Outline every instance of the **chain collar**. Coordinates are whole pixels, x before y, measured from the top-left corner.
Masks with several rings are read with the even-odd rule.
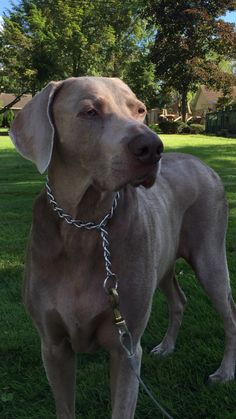
[[[77,220],[75,219],[70,215],[65,212],[59,205],[55,199],[51,189],[49,185],[49,180],[47,177],[46,186],[46,190],[49,201],[52,206],[54,211],[58,214],[60,218],[64,220],[69,224],[73,225],[77,228],[84,228],[88,230],[92,230],[95,229],[99,230],[107,225],[108,221],[112,218],[120,197],[120,193],[118,191],[116,194],[113,202],[112,207],[110,210],[101,221],[98,225],[92,222],[85,222],[81,220]]]
[[[115,324],[117,327],[121,344],[128,354],[129,356],[133,356],[133,346],[132,337],[127,327],[126,322],[122,316],[119,309],[119,295],[117,290],[118,286],[118,278],[112,270],[111,258],[108,232],[106,227],[108,222],[112,217],[117,206],[120,195],[119,191],[116,193],[112,207],[98,225],[92,222],[85,222],[81,220],[77,220],[63,210],[58,204],[49,185],[49,181],[47,177],[46,186],[46,190],[49,202],[52,206],[54,211],[57,212],[58,216],[69,224],[75,226],[76,228],[90,230],[96,230],[100,232],[102,242],[104,262],[106,271],[106,277],[103,284],[105,292],[109,297],[112,306],[115,319]]]
[[[67,214],[59,205],[56,200],[49,185],[49,180],[47,177],[46,186],[46,191],[49,201],[52,206],[54,211],[58,214],[58,216],[69,224],[75,226],[76,228],[90,230],[95,230],[99,231],[102,239],[103,253],[106,272],[106,277],[104,281],[104,288],[107,294],[109,294],[109,289],[113,288],[117,289],[118,285],[118,280],[116,276],[112,271],[111,256],[109,248],[109,241],[108,232],[106,228],[108,222],[113,216],[114,212],[117,207],[120,196],[119,192],[116,193],[112,206],[109,212],[103,218],[100,223],[96,224],[92,222],[85,222],[81,220],[74,219],[71,215]]]

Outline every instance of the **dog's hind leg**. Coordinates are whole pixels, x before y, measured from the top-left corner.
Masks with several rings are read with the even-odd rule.
[[[185,218],[181,244],[182,254],[193,268],[199,281],[223,320],[225,333],[225,349],[222,361],[220,366],[214,374],[210,375],[209,381],[226,381],[234,379],[236,355],[236,308],[231,293],[226,255],[225,239],[227,224],[227,205],[222,187],[216,184],[215,187],[210,189],[206,197],[203,189],[203,194],[193,207],[191,207]]]
[[[161,282],[158,286],[165,296],[166,296],[169,310],[169,323],[167,331],[161,343],[152,349],[151,353],[164,356],[172,353],[175,347],[177,336],[181,323],[185,305],[186,305],[186,298],[176,279],[175,274],[173,269]]]
[[[65,339],[58,344],[47,343],[42,343],[42,356],[48,380],[52,389],[56,405],[57,419],[75,419],[75,381],[76,359],[75,355],[68,341]]]
[[[205,242],[201,243],[198,250],[193,253],[191,263],[201,284],[218,312],[221,316],[224,322],[225,338],[225,349],[223,358],[220,367],[209,378],[210,382],[220,381],[224,382],[234,378],[236,355],[236,307],[232,297],[229,281],[229,277],[224,245],[218,248],[215,242],[213,246],[212,241],[207,243]]]

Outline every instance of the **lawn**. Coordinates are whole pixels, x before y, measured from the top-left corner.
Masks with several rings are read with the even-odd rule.
[[[0,309],[1,329],[0,352],[0,419],[51,419],[55,418],[53,401],[41,362],[40,343],[37,334],[24,310],[21,300],[21,287],[24,256],[31,220],[31,213],[33,201],[43,185],[44,177],[39,175],[32,164],[22,159],[14,150],[7,136],[0,135]],[[205,382],[208,374],[212,373],[218,366],[222,356],[224,335],[221,321],[197,282],[192,271],[182,260],[177,263],[177,275],[188,299],[188,303],[174,354],[164,359],[157,358],[149,355],[150,349],[161,340],[167,325],[167,307],[164,298],[158,293],[155,298],[152,314],[142,341],[144,352],[142,367],[142,376],[147,385],[151,388],[163,406],[177,419],[203,418],[216,419],[236,418],[236,384],[232,382],[226,385],[207,386]],[[202,159],[218,172],[225,186],[230,210],[227,250],[232,287],[236,298],[236,140],[217,137],[162,135],[167,152],[173,150],[194,154]],[[104,419],[110,417],[110,406],[108,360],[107,355],[101,351],[94,356],[82,355],[78,356],[77,416],[86,419]],[[140,393],[135,419],[158,418],[162,417],[144,393]]]

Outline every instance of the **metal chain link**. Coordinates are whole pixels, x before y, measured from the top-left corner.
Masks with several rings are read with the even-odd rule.
[[[112,271],[111,256],[109,248],[109,243],[108,232],[106,228],[105,228],[108,222],[113,216],[114,212],[117,207],[120,196],[119,192],[116,193],[112,206],[109,212],[103,218],[100,223],[96,224],[92,222],[87,222],[80,220],[75,219],[70,215],[65,212],[58,204],[55,198],[49,185],[49,181],[47,177],[46,186],[46,191],[49,201],[52,206],[54,211],[57,212],[58,216],[69,224],[81,229],[83,228],[89,230],[99,230],[102,240],[103,253],[106,272],[106,277],[104,281],[104,289],[108,294],[108,282],[110,278],[112,284],[109,288],[113,287],[117,289],[118,285],[118,280],[116,276]]]

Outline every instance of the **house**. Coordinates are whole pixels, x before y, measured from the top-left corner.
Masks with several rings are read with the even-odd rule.
[[[220,91],[216,91],[209,89],[204,85],[201,85],[195,95],[190,104],[193,116],[199,116],[204,117],[208,111],[209,112],[216,111],[216,106],[219,98],[223,96],[223,93]],[[236,86],[232,86],[232,95],[233,99],[236,99]]]
[[[25,106],[27,102],[28,102],[32,99],[32,95],[30,94],[24,94],[17,103],[15,103],[11,109],[12,109],[15,115]],[[16,95],[8,93],[0,93],[0,109],[4,107],[8,104],[12,102],[16,97]]]

